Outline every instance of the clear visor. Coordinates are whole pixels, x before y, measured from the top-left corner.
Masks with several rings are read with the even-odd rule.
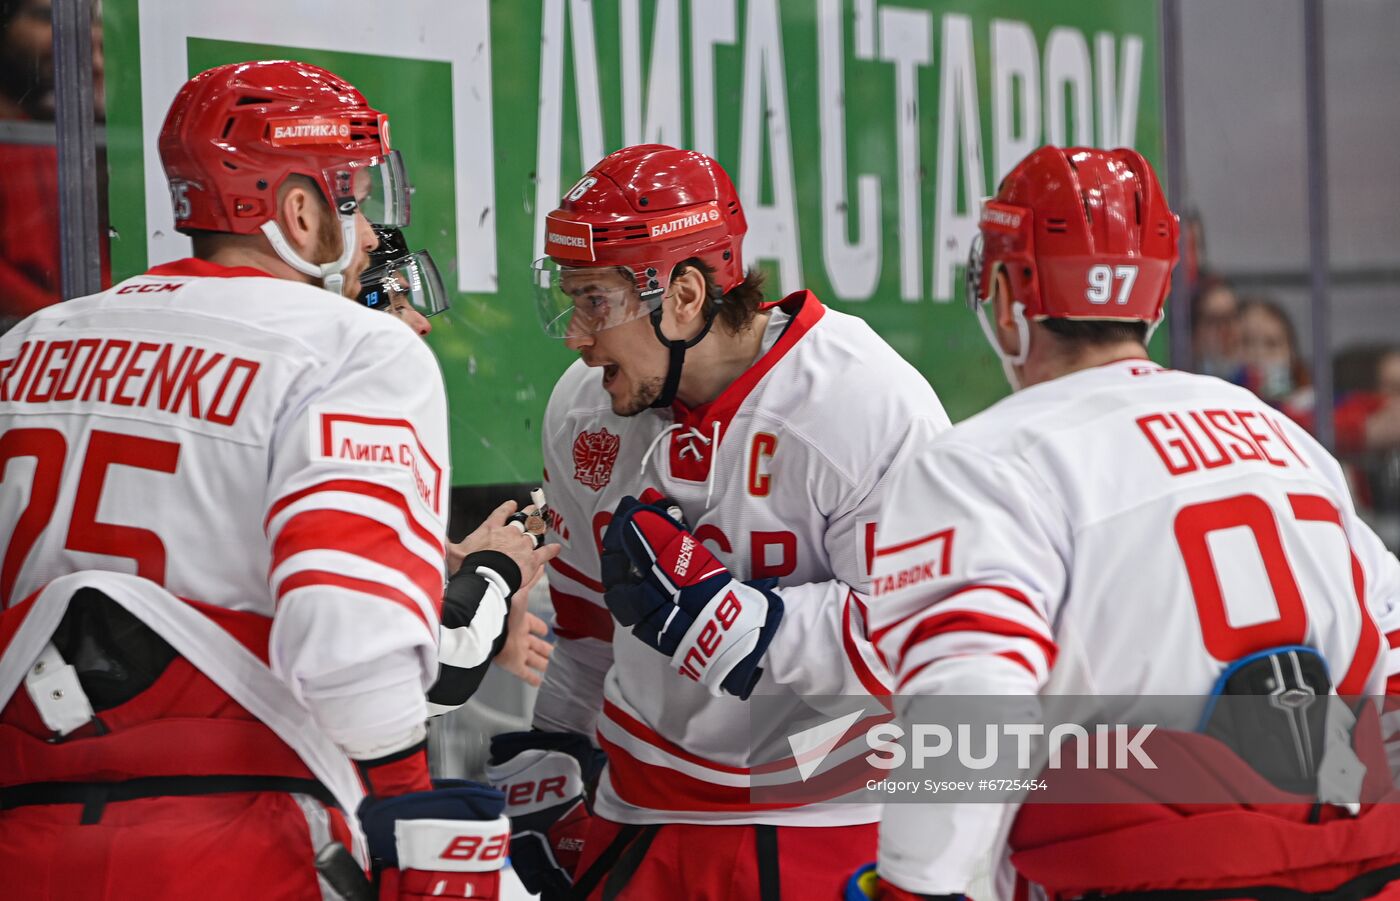
[[[533,262],[532,273],[538,312],[546,333],[552,337],[565,338],[588,336],[649,315],[666,291],[666,282],[655,278],[649,280],[656,285],[646,292],[650,301],[643,301],[635,274],[629,268],[613,266],[578,267],[562,266],[551,258],[546,257]]]
[[[424,250],[396,259],[385,265],[368,270],[361,276],[361,291],[358,298],[361,303],[373,309],[397,313],[411,309],[428,318],[449,309],[448,296],[439,272],[428,251]]]
[[[358,208],[371,224],[403,228],[409,224],[409,203],[410,187],[399,151],[390,151],[384,155],[357,160],[324,170],[326,184],[332,186],[335,205],[340,213],[347,214]]]

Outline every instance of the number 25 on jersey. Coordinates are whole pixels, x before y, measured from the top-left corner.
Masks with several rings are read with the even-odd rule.
[[[81,466],[64,545],[67,550],[131,559],[136,562],[136,575],[164,584],[167,552],[159,536],[150,530],[98,521],[97,514],[106,481],[113,467],[122,466],[173,474],[177,469],[180,447],[178,443],[100,430],[92,431]],[[9,483],[20,459],[33,458],[32,482],[27,503],[14,521],[0,566],[0,606],[8,606],[20,599],[11,596],[21,568],[40,536],[52,523],[69,452],[65,436],[57,430],[44,428],[17,428],[0,435],[0,478]]]

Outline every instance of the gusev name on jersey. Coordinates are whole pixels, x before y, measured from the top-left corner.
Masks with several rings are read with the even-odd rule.
[[[895,465],[879,522],[870,622],[879,652],[894,672],[900,695],[974,694],[1201,695],[1203,704],[1226,665],[1253,652],[1282,645],[1309,645],[1324,655],[1339,695],[1381,695],[1400,661],[1400,564],[1356,514],[1340,466],[1306,431],[1244,390],[1214,378],[1167,370],[1145,360],[1123,360],[1024,389],[940,436],[914,434]],[[999,806],[987,804],[889,805],[882,823],[880,871],[899,885],[929,892],[963,891],[971,868],[1006,837]]]
[[[772,306],[762,354],[744,374],[709,405],[621,417],[613,414],[598,371],[576,361],[556,385],[545,416],[543,442],[554,536],[563,547],[548,576],[559,641],[537,703],[535,726],[596,736],[610,759],[598,791],[596,809],[618,823],[759,823],[830,826],[875,821],[879,812],[873,805],[769,805],[752,803],[750,746],[754,732],[748,703],[727,695],[717,699],[612,620],[602,598],[599,559],[600,538],[621,498],[654,487],[679,505],[691,530],[738,579],[777,578],[785,609],[754,694],[784,698],[783,709],[799,712],[801,695],[888,694],[889,676],[866,638],[867,538],[886,490],[885,469],[911,430],[928,436],[948,427],[946,415],[928,383],[861,320],[827,309],[809,292],[799,292]],[[765,769],[766,784],[801,781],[796,766]],[[785,720],[778,715],[762,728],[781,735]]]
[[[346,756],[375,757],[390,742],[419,728],[427,715],[424,692],[437,675],[436,645],[443,583],[445,515],[449,485],[446,412],[440,372],[432,353],[401,323],[318,288],[194,260],[156,267],[101,294],[46,308],[0,338],[0,544],[6,548],[0,572],[2,704],[24,697],[18,683],[53,629],[23,628],[27,613],[55,620],[77,586],[95,587],[125,606],[254,718],[249,730],[270,728],[335,795],[344,811],[355,811],[360,789]],[[0,732],[0,753],[44,767],[64,767],[65,744],[31,754],[37,738],[13,726],[11,702]],[[239,742],[222,742],[218,764],[191,759],[205,743],[188,738],[190,772],[267,772],[270,763],[227,759]],[[6,774],[4,782],[99,778],[91,773],[31,770]],[[166,720],[140,726],[165,742],[181,742]],[[135,742],[127,763],[139,767],[150,742]],[[121,772],[118,743],[109,741],[108,771]],[[245,747],[271,749],[263,735]],[[64,590],[40,592],[64,576]]]

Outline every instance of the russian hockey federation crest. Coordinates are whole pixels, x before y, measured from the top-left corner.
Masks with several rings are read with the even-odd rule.
[[[580,432],[573,445],[573,458],[575,466],[575,477],[577,481],[595,491],[599,491],[609,483],[620,446],[620,436],[612,434],[604,428],[596,432]]]

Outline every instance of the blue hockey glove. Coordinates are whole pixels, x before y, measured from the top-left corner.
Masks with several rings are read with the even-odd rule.
[[[434,789],[386,797],[369,796],[359,805],[358,816],[376,866],[381,901],[415,901],[444,895],[490,899],[498,898],[500,871],[506,861],[510,832],[509,822],[503,815],[504,799],[501,793],[486,786],[459,780],[438,780]]]
[[[603,537],[602,570],[605,600],[615,619],[648,645],[668,656],[673,667],[683,676],[704,685],[715,697],[725,692],[746,700],[761,674],[760,662],[783,616],[783,602],[773,590],[777,580],[740,582],[696,538],[658,505],[643,504],[630,495],[621,501]]]

